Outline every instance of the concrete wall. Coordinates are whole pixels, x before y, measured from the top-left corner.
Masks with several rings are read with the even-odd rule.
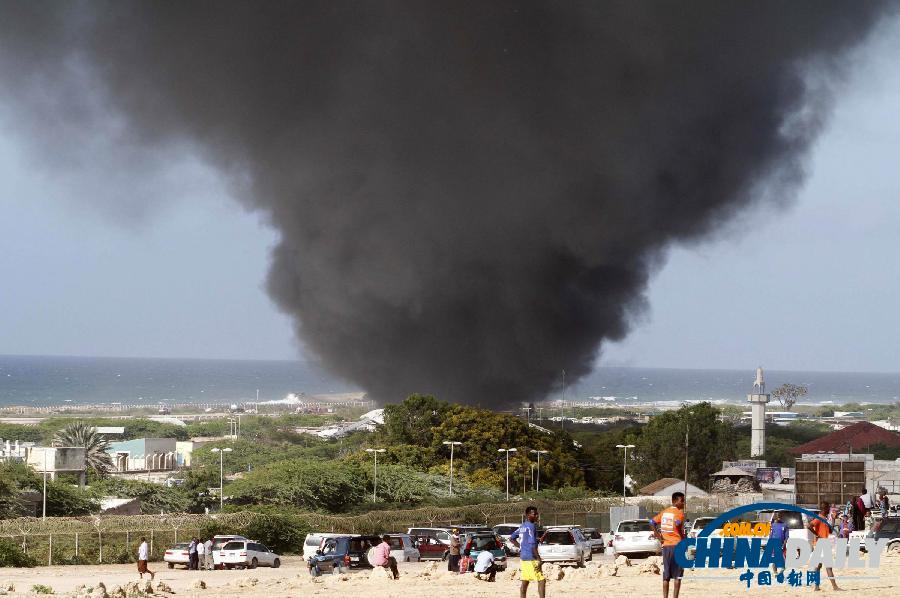
[[[85,470],[85,459],[86,449],[82,447],[32,447],[28,452],[27,463],[39,472],[44,472],[45,457],[46,453],[46,472],[79,472]]]
[[[172,438],[147,438],[126,441],[112,442],[108,451],[113,461],[114,471],[137,471],[174,469],[176,465],[176,440]]]

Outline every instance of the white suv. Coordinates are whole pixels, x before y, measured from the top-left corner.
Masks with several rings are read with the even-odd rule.
[[[280,557],[265,546],[257,542],[245,540],[234,540],[224,544],[220,549],[213,551],[213,559],[215,567],[221,565],[226,569],[239,568],[255,568],[259,566],[268,566],[277,568],[281,565]]]

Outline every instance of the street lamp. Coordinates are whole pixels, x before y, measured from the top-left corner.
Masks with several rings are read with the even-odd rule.
[[[453,494],[452,484],[453,482],[453,471],[454,449],[455,446],[462,445],[462,442],[458,441],[443,441],[442,444],[450,446],[450,476],[449,493],[451,497]]]
[[[532,450],[529,452],[537,454],[537,487],[536,489],[538,493],[540,490],[540,462],[541,454],[545,454],[549,452],[548,450]]]
[[[47,490],[47,447],[44,447],[43,452],[43,501],[42,516],[42,520],[46,519]]]
[[[498,452],[506,452],[506,500],[508,501],[510,500],[509,493],[509,452],[517,452],[517,448],[500,448]]]
[[[377,501],[377,454],[385,452],[385,449],[376,449],[368,448],[364,451],[374,454],[374,473],[373,496],[373,502]]]
[[[627,450],[630,448],[635,448],[635,445],[631,444],[626,445],[618,444],[617,443],[616,448],[624,449],[623,464],[623,507],[626,502],[626,476],[627,454]]]
[[[224,504],[224,497],[223,486],[224,474],[223,465],[224,453],[233,451],[231,448],[212,448],[211,451],[215,453],[219,453],[220,459],[220,512],[223,508]]]

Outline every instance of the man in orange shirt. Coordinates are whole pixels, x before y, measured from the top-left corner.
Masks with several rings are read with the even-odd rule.
[[[681,492],[675,492],[672,496],[672,506],[663,510],[649,521],[657,538],[662,545],[663,573],[663,597],[668,598],[669,592],[669,581],[674,579],[674,598],[678,598],[683,570],[677,563],[675,559],[675,546],[685,537],[684,530],[685,515],[683,510],[685,506],[685,495]]]
[[[830,536],[832,531],[829,525],[821,519],[815,518],[810,521],[808,528],[815,536],[814,543],[823,540],[827,540]],[[823,519],[827,519],[830,508],[829,502],[822,502],[820,505],[820,515]],[[834,590],[839,590],[834,575],[832,567],[826,567],[826,574],[830,580]],[[815,585],[815,591],[820,591],[820,585],[817,581]],[[817,571],[821,571],[822,565],[820,562],[817,567]]]

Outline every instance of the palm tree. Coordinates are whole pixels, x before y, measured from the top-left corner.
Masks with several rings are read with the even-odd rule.
[[[70,424],[55,434],[53,441],[54,446],[81,447],[86,448],[86,467],[101,476],[109,472],[112,468],[112,459],[108,453],[109,443],[104,437],[97,432],[96,428],[83,422],[79,421]]]

